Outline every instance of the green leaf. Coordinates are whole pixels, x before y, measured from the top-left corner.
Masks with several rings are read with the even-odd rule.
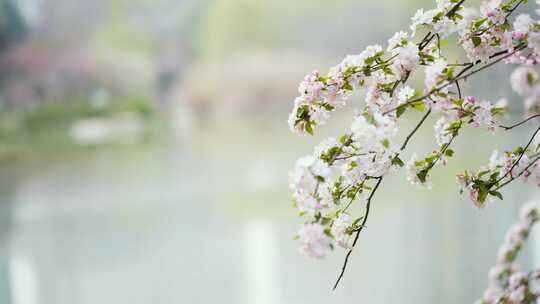
[[[328,217],[322,217],[321,220],[321,225],[327,225],[331,223],[332,222],[332,218]]]
[[[451,102],[455,105],[459,107],[461,107],[464,101],[465,100],[461,98],[459,99],[451,99]]]
[[[527,73],[527,81],[529,85],[533,85],[535,81],[534,75],[531,74],[533,73]]]
[[[327,235],[329,237],[333,237],[331,233],[331,231],[328,227],[327,229],[323,229],[325,230],[323,231],[325,235]]]
[[[478,173],[478,176],[479,178],[486,174],[490,172],[489,170],[484,170],[486,171],[482,171]]]
[[[403,167],[405,165],[403,161],[397,156],[392,159],[392,165],[397,165],[401,167]]]
[[[479,20],[474,23],[474,26],[477,28],[479,28],[487,19],[488,18],[483,18]]]
[[[396,114],[398,118],[405,112],[406,108],[406,106],[405,105],[402,105],[398,106],[398,107],[396,111]]]
[[[353,88],[349,82],[347,82],[343,85],[343,89],[350,91],[353,91]]]
[[[425,109],[425,104],[423,102],[419,101],[417,102],[415,102],[411,103],[411,106],[417,110],[421,112],[423,112]]]
[[[335,107],[327,103],[326,103],[322,105],[325,109],[327,111],[331,111],[335,109]]]
[[[498,198],[501,200],[503,200],[503,196],[500,192],[496,191],[489,191],[489,194]]]
[[[445,152],[445,155],[449,157],[452,157],[454,153],[455,152],[451,149],[447,149]]]
[[[417,176],[422,183],[425,183],[426,182],[426,178],[427,176],[428,170],[424,169],[420,171],[417,175]]]
[[[495,172],[491,174],[490,177],[490,181],[496,181],[498,178],[500,173],[499,172]]]
[[[361,216],[363,217],[360,217],[356,219],[355,220],[355,221],[350,225],[354,227],[355,226],[365,217]]]
[[[478,188],[478,194],[477,198],[478,202],[483,203],[484,203],[488,194],[488,190],[485,184],[481,183]]]
[[[478,47],[481,43],[482,42],[480,37],[476,36],[472,36],[474,37],[471,37],[471,39],[475,47]]]
[[[313,135],[313,131],[312,124],[313,123],[307,122],[305,128],[306,132],[311,135]]]

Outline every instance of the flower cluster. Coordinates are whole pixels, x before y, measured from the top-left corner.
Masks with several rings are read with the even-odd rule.
[[[371,181],[386,174],[391,168],[398,150],[393,141],[397,131],[395,120],[377,113],[371,115],[366,112],[357,116],[351,125],[349,134],[342,137],[338,140],[329,138],[316,147],[314,153],[299,159],[289,175],[289,185],[293,193],[293,202],[302,215],[309,216],[311,220],[307,223],[309,233],[309,237],[303,237],[307,226],[304,226],[299,234],[302,244],[301,249],[304,254],[313,257],[320,257],[333,246],[333,242],[319,242],[328,239],[334,241],[341,247],[348,248],[348,241],[352,233],[358,228],[359,218],[352,221],[348,212],[352,201],[359,195],[369,193]],[[316,231],[320,234],[318,238],[313,237]],[[316,242],[313,247],[309,242]]]
[[[496,150],[494,150],[489,160],[489,164],[481,168],[480,172],[465,172],[457,175],[462,192],[467,192],[470,198],[477,207],[483,207],[487,203],[491,202],[495,196],[501,200],[503,197],[499,190],[503,186],[514,180],[521,180],[524,182],[533,181],[536,185],[540,186],[540,166],[537,161],[538,159],[536,155],[538,148],[531,149],[519,147],[513,151],[508,151],[501,154]],[[530,156],[527,155],[531,150],[535,152]]]
[[[430,172],[439,164],[445,165],[454,154],[451,144],[468,127],[484,127],[492,133],[501,128],[508,130],[499,123],[507,107],[505,99],[495,103],[472,96],[462,96],[460,82],[500,62],[520,65],[510,77],[512,88],[524,98],[527,112],[540,110],[540,83],[534,67],[539,62],[540,38],[540,23],[529,15],[510,16],[525,0],[487,0],[477,9],[463,6],[465,0],[436,0],[436,9],[420,10],[413,16],[410,32],[399,31],[389,38],[386,47],[373,44],[358,54],[350,55],[326,74],[315,71],[306,76],[299,86],[299,93],[289,118],[289,127],[296,134],[311,134],[328,120],[332,112],[345,105],[345,101],[356,91],[364,92],[364,98],[350,127],[341,137],[327,139],[317,146],[312,154],[299,159],[288,177],[294,204],[305,221],[298,234],[302,252],[307,256],[321,258],[337,245],[351,251],[368,217],[371,199],[385,176],[404,166],[410,183],[429,186]],[[457,175],[462,188],[478,207],[494,196],[502,199],[501,188],[515,179],[528,179],[540,184],[540,170],[537,165],[539,151],[529,143],[524,147],[492,157],[488,166],[477,173],[465,173]],[[418,157],[416,153],[406,163],[401,157],[411,138],[427,119],[428,115],[438,115],[434,127],[437,148],[425,157]],[[397,136],[400,118],[407,112],[415,110],[424,114],[414,129],[398,144]],[[440,41],[452,35],[457,36],[458,45],[464,50],[464,62],[446,57]],[[413,88],[407,84],[411,75],[424,75],[422,88]],[[352,207],[358,199],[365,202],[363,215],[354,215]],[[421,40],[418,34],[423,31],[428,31]]]
[[[380,45],[373,45],[366,48],[363,52],[358,55],[349,55],[338,65],[330,69],[330,71],[326,76],[320,75],[319,71],[314,71],[305,77],[304,81],[300,84],[299,89],[300,96],[295,99],[294,104],[294,108],[289,118],[289,124],[292,131],[301,134],[307,133],[312,134],[315,127],[324,124],[328,118],[330,112],[345,105],[344,101],[355,89],[363,88],[375,95],[378,93],[377,84],[381,83],[385,84],[390,82],[396,78],[391,69],[390,62],[383,57],[385,53]],[[410,62],[406,62],[407,68],[410,67]],[[396,47],[396,49],[402,49],[402,47]],[[405,58],[402,60],[409,60],[411,59]],[[376,95],[372,98],[376,99]]]
[[[437,3],[437,7],[433,9],[425,11],[422,9],[418,10],[412,18],[412,23],[410,27],[414,37],[418,27],[421,25],[434,32],[439,33],[444,37],[446,37],[453,33],[457,32],[462,28],[464,24],[461,20],[462,18],[455,6],[457,1],[445,0],[439,0]],[[462,7],[458,6],[459,10]]]
[[[526,115],[533,115],[540,112],[540,87],[539,76],[535,69],[531,67],[527,66],[520,66],[514,70],[510,77],[512,89],[521,96],[525,99],[525,107]]]
[[[532,271],[528,273],[520,271],[515,263],[518,253],[522,248],[530,232],[532,225],[538,221],[539,213],[537,204],[530,203],[523,206],[521,212],[520,221],[512,226],[507,232],[504,242],[499,249],[497,264],[490,269],[488,287],[485,291],[481,299],[476,302],[478,304],[495,304],[499,303],[518,304],[534,304],[540,295],[540,272],[536,271]]]
[[[450,145],[459,132],[463,125],[468,124],[474,127],[487,126],[488,130],[494,132],[496,128],[496,118],[504,112],[505,104],[500,102],[495,106],[489,101],[479,101],[473,96],[469,96],[464,99],[459,98],[455,99],[450,99],[442,109],[442,117],[434,124],[435,136],[439,148],[423,159],[419,160],[415,153],[407,163],[406,167],[407,171],[407,180],[413,184],[422,184],[430,187],[426,182],[429,176],[430,170],[434,167],[437,162],[441,162],[444,166],[447,162],[447,158],[453,156],[454,152],[450,147]]]

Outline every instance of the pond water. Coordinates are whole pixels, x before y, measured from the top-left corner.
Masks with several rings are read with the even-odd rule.
[[[175,132],[165,131],[152,141],[135,145],[111,145],[75,153],[63,153],[3,164],[0,173],[0,302],[16,304],[221,303],[270,304],[287,303],[470,303],[480,295],[486,284],[486,272],[495,261],[496,249],[506,228],[514,221],[519,204],[534,196],[536,189],[516,188],[508,200],[481,211],[475,209],[456,192],[452,179],[440,179],[438,196],[424,189],[412,189],[400,175],[384,186],[374,205],[373,212],[341,286],[334,292],[331,288],[345,253],[338,249],[326,260],[314,261],[299,256],[293,236],[300,222],[291,206],[286,181],[287,172],[297,157],[309,152],[315,140],[301,141],[288,135],[285,124],[277,126],[274,119],[199,128],[184,136],[177,136]],[[522,258],[527,265],[535,255],[531,250]]]

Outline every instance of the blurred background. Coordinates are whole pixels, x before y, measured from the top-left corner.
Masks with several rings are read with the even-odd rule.
[[[0,0],[0,303],[24,304],[213,303],[275,304],[360,303],[470,303],[481,295],[506,228],[517,219],[518,206],[540,194],[533,186],[514,185],[505,191],[505,200],[478,211],[458,192],[454,174],[467,167],[475,169],[486,163],[493,148],[508,149],[527,141],[532,126],[493,136],[483,130],[466,130],[456,143],[456,156],[447,167],[433,171],[433,190],[410,187],[401,172],[385,181],[374,202],[373,212],[339,289],[331,291],[345,252],[338,250],[321,262],[300,257],[293,237],[301,222],[290,201],[286,175],[296,158],[312,152],[313,146],[327,136],[339,136],[350,123],[353,109],[362,103],[358,95],[312,138],[298,138],[289,132],[286,120],[302,77],[315,68],[325,71],[347,55],[360,52],[367,44],[384,43],[396,31],[405,29],[417,8],[434,6],[433,1],[395,0],[364,1],[352,0],[107,0]],[[498,67],[462,86],[466,93],[490,98],[509,97],[512,109],[509,122],[521,119],[521,103],[507,84],[509,68]],[[409,147],[425,155],[435,148],[432,126],[426,124]],[[540,242],[532,241],[519,261],[525,266],[540,263]],[[407,113],[401,131],[410,130],[420,114]],[[451,55],[462,56],[457,50],[450,50]]]

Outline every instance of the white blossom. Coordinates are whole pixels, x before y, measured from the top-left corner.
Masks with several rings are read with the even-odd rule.
[[[438,10],[429,10],[424,12],[424,10],[423,9],[419,9],[412,18],[412,23],[410,27],[412,34],[413,38],[415,36],[416,30],[419,25],[428,25],[432,24],[433,20],[433,19],[438,12]]]
[[[436,140],[438,145],[441,146],[450,142],[452,136],[447,130],[450,121],[448,121],[447,117],[444,116],[437,120],[434,126]]]
[[[427,89],[430,89],[434,87],[438,84],[439,80],[440,77],[447,66],[447,64],[446,60],[442,58],[439,58],[434,61],[432,65],[428,66],[425,70],[425,85]]]
[[[397,96],[398,98],[398,103],[401,104],[405,103],[406,102],[412,97],[414,96],[415,92],[415,90],[409,86],[404,86],[398,90]]]
[[[514,70],[510,77],[512,89],[522,96],[526,96],[532,94],[534,84],[538,81],[538,74],[533,68],[521,66]]]
[[[530,15],[526,14],[519,14],[515,19],[514,24],[513,22],[514,30],[514,31],[519,33],[524,34],[528,33],[532,28],[534,26],[535,22],[531,17]]]
[[[342,247],[348,248],[348,242],[350,235],[346,233],[348,228],[352,225],[349,215],[342,213],[335,219],[331,227],[331,232],[335,239],[337,244]]]
[[[300,249],[303,254],[309,257],[316,258],[321,258],[325,257],[330,250],[331,240],[324,232],[324,227],[319,224],[305,224],[298,232],[298,236],[301,244]]]
[[[397,54],[398,56],[394,64],[400,72],[403,77],[407,72],[411,72],[413,70],[418,66],[420,58],[418,54],[419,50],[417,45],[413,43],[409,43],[404,46],[393,50],[393,54]]]
[[[421,184],[421,182],[417,175],[419,171],[416,165],[417,160],[418,162],[417,155],[413,154],[410,159],[406,164],[405,166],[407,175],[407,179],[410,183],[414,185]]]
[[[387,51],[391,51],[397,47],[403,45],[401,44],[407,43],[408,35],[406,32],[400,31],[398,32],[396,32],[388,41],[388,46]]]

